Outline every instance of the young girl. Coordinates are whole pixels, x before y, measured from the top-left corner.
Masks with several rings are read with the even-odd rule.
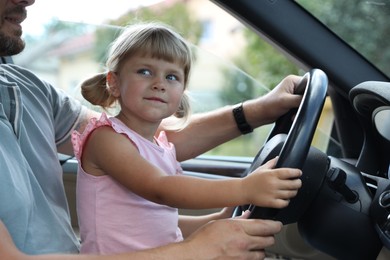
[[[225,207],[250,204],[279,208],[287,206],[289,198],[295,196],[302,182],[298,178],[302,171],[294,169],[272,169],[276,160],[272,160],[243,179],[209,180],[184,176],[176,157],[175,147],[169,141],[163,131],[159,132],[158,129],[162,120],[173,115],[185,121],[189,114],[189,103],[185,92],[188,82],[192,59],[190,48],[183,38],[167,26],[153,23],[134,25],[127,28],[112,45],[107,63],[107,72],[98,75],[82,83],[82,95],[92,103],[107,108],[118,100],[121,110],[115,117],[108,117],[104,112],[99,119],[93,119],[82,134],[75,132],[72,137],[76,157],[79,161],[77,188],[77,207],[82,245],[81,252],[106,254],[132,251],[155,247],[179,241],[207,222],[216,219],[230,217],[230,211],[225,209],[218,213],[197,218],[193,217],[179,218],[177,208],[190,208],[195,209]]]

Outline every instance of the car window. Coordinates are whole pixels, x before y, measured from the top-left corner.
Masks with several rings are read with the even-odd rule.
[[[55,86],[63,89],[71,95],[81,100],[84,104],[97,110],[82,98],[79,87],[83,79],[93,74],[104,70],[105,56],[110,43],[125,25],[135,21],[159,20],[172,26],[192,43],[195,59],[189,85],[192,109],[194,113],[203,112],[266,94],[289,73],[302,75],[306,72],[291,61],[276,49],[261,39],[237,20],[208,0],[178,1],[132,1],[140,4],[117,11],[117,15],[96,20],[88,20],[88,16],[96,12],[84,12],[72,21],[71,17],[61,16],[62,4],[66,10],[67,2],[46,5],[43,9],[37,5],[30,7],[51,14],[51,18],[24,30],[24,37],[27,45],[25,51],[13,58],[15,63],[32,70],[38,75]],[[265,142],[272,125],[267,125],[256,130],[251,134],[240,137],[212,150],[207,154],[229,156],[254,156],[258,150]],[[314,139],[313,144],[322,150],[327,150],[331,143],[338,145],[330,136],[333,124],[332,108],[329,100],[325,106],[324,113]],[[103,2],[84,0],[83,4],[92,6],[99,5],[104,6]],[[33,9],[29,15],[29,20],[37,19],[42,14],[34,14]]]
[[[377,1],[355,0],[352,5],[350,1],[328,0],[316,1],[308,0],[295,0],[335,33],[343,40],[355,49],[379,69],[388,76],[390,76],[390,64],[388,61],[390,57],[390,47],[388,43],[388,34],[389,32],[388,19],[390,12],[390,1]]]

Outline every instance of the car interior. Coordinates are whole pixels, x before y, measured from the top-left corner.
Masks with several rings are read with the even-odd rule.
[[[311,1],[251,0],[213,0],[207,1],[231,15],[299,67],[303,73],[300,92],[304,98],[299,108],[282,117],[268,128],[264,142],[251,142],[256,153],[250,156],[237,156],[205,154],[180,163],[186,175],[202,178],[242,178],[271,158],[279,155],[278,167],[297,167],[303,170],[302,187],[298,194],[287,207],[279,210],[248,205],[238,205],[233,216],[239,216],[244,209],[251,209],[251,218],[262,218],[279,220],[285,225],[277,236],[275,245],[265,249],[269,259],[313,259],[317,260],[340,259],[390,259],[390,182],[389,178],[390,160],[390,71],[386,71],[324,23],[316,13],[310,11]],[[77,162],[73,157],[59,154],[64,173],[63,177],[74,229],[78,230],[75,196]],[[332,121],[329,125],[329,142],[325,148],[319,148],[313,145],[313,139],[321,123],[324,108],[329,101],[332,108]],[[214,212],[220,209],[200,210],[179,209],[181,214],[198,215]],[[14,63],[13,57],[1,57],[1,63]],[[390,10],[385,0],[379,7],[385,11]],[[329,6],[337,1],[323,1],[323,6]],[[356,1],[362,5],[370,3],[374,5],[371,1]],[[367,37],[367,45],[372,38]],[[290,115],[295,114],[293,122]]]

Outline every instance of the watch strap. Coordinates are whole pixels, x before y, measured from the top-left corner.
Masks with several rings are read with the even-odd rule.
[[[242,134],[247,134],[253,132],[253,128],[249,125],[246,119],[243,108],[243,103],[240,103],[240,104],[234,107],[233,110],[233,115],[236,122],[238,128]]]

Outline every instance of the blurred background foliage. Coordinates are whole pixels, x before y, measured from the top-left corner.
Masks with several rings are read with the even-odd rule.
[[[263,95],[278,84],[284,77],[290,74],[302,75],[304,72],[277,49],[268,42],[242,25],[241,31],[245,44],[236,55],[228,62],[234,64],[235,68],[219,68],[223,74],[223,90],[216,94],[220,101],[217,106],[234,104]],[[353,47],[359,50],[368,60],[375,61],[385,73],[390,74],[390,52],[384,52],[385,48],[379,48],[388,44],[381,39],[390,32],[387,21],[390,14],[389,5],[373,1],[351,1],[328,0],[317,1],[307,0],[295,0],[301,5],[312,13]],[[196,45],[201,42],[205,28],[201,21],[191,11],[188,7],[187,1],[178,1],[174,4],[164,5],[155,8],[145,7],[131,11],[111,21],[106,26],[93,27],[96,39],[93,52],[94,58],[99,64],[104,64],[109,44],[113,41],[120,31],[122,26],[141,21],[157,21],[165,23],[173,27],[192,43]],[[243,136],[213,150],[210,154],[237,155],[252,156],[263,143],[269,130],[268,126],[257,130],[252,134]],[[82,36],[91,30],[90,26],[80,23],[70,23],[57,20],[53,20],[46,24],[44,37],[57,38],[59,43],[69,37]],[[25,38],[26,44],[37,43],[45,47],[41,37],[35,38],[26,34]],[[209,109],[210,102],[200,99],[202,104]],[[375,42],[375,44],[368,44],[366,38],[370,38],[370,42]],[[371,30],[374,22],[376,30]],[[373,12],[376,16],[372,17]]]
[[[269,43],[247,28],[241,26],[245,44],[238,54],[230,60],[238,69],[222,68],[224,83],[223,91],[219,91],[218,96],[221,106],[234,104],[263,95],[278,84],[284,77],[290,74],[302,75],[304,72],[277,49]],[[93,52],[94,58],[99,64],[104,64],[110,43],[118,36],[123,26],[142,21],[157,21],[170,25],[194,45],[198,45],[204,32],[203,24],[198,18],[193,16],[185,1],[179,1],[174,4],[164,6],[164,8],[153,8],[145,7],[130,11],[113,20],[108,21],[108,25],[95,27],[94,31],[96,40]],[[266,139],[270,125],[256,130],[253,134],[242,136],[209,152],[211,154],[254,156],[257,151],[263,144]],[[364,15],[364,6],[354,5],[336,0],[313,1],[309,0],[299,0],[298,2],[315,13],[318,12],[326,14],[324,21],[327,25],[337,27],[341,16],[346,23],[354,18],[342,16],[343,8],[353,8],[356,15]],[[85,34],[90,28],[86,25],[78,23],[71,24],[57,20],[53,20],[45,26],[46,35],[55,34],[59,31],[73,36]],[[357,45],[362,45],[364,35],[353,33],[365,28],[364,24],[351,22],[351,32],[342,32],[353,38]],[[372,56],[385,60],[387,54],[379,55],[376,49],[370,49],[370,46],[365,46]],[[377,33],[385,33],[390,29],[382,28]],[[27,36],[25,41],[40,41]],[[336,5],[340,13],[333,13]]]
[[[218,93],[221,105],[229,105],[234,104],[263,95],[279,83],[282,78],[289,74],[298,74],[299,70],[295,65],[271,46],[260,38],[253,32],[243,27],[243,34],[246,44],[238,56],[232,58],[232,62],[239,69],[223,69],[224,81],[224,89]],[[95,31],[96,41],[93,53],[97,62],[101,64],[105,62],[109,44],[115,39],[122,29],[122,26],[138,22],[149,21],[158,21],[169,25],[179,32],[188,40],[195,45],[199,44],[203,31],[202,23],[192,15],[185,2],[178,2],[172,5],[168,5],[164,8],[156,9],[145,7],[127,13],[114,20],[108,21],[109,25],[104,27],[100,27]],[[214,154],[250,156],[254,156],[260,146],[262,145],[269,130],[268,128],[263,128],[258,130],[253,134],[242,136],[216,148],[207,154]],[[87,31],[89,27],[82,24],[71,24],[57,20],[54,20],[47,24],[45,29],[47,35],[55,34],[58,31],[70,33],[72,36],[77,35],[81,35]],[[35,40],[27,38],[27,42]]]
[[[145,7],[129,12],[114,20],[108,22],[113,26],[102,27],[96,30],[96,44],[94,53],[97,62],[104,63],[107,53],[107,47],[116,37],[120,32],[122,26],[142,21],[158,21],[172,26],[194,45],[198,45],[203,30],[201,22],[192,16],[185,2],[178,2],[163,9],[153,9]],[[239,56],[233,59],[233,63],[245,73],[249,75],[271,89],[283,78],[289,74],[299,74],[299,69],[284,56],[267,43],[258,37],[259,36],[248,29],[244,29],[244,36],[247,44]],[[259,94],[249,82],[250,80],[241,84],[243,76],[238,73],[233,76],[230,72],[226,72],[227,83],[230,82],[229,86],[230,97],[227,92],[223,94],[222,100],[227,103],[237,102],[257,96]],[[49,35],[58,31],[67,31],[73,35],[81,35],[88,29],[88,25],[78,24],[71,24],[57,20],[53,20],[46,25],[46,34]],[[34,41],[34,39],[27,36],[27,41]],[[241,88],[245,85],[245,89]]]
[[[390,58],[390,53],[389,48],[381,48],[381,46],[387,46],[388,42],[383,40],[383,35],[390,35],[390,27],[388,21],[390,14],[390,7],[387,1],[351,1],[329,0],[316,1],[308,0],[295,0],[300,4],[320,19],[320,21],[330,28],[344,40],[350,44],[353,48],[358,49],[360,53],[363,53],[364,57],[376,64],[386,75],[390,74],[390,63],[388,62]],[[366,39],[370,39],[368,42]]]
[[[355,1],[353,5],[349,1],[329,0],[316,1],[308,0],[295,0],[320,19],[324,23],[357,49],[362,50],[366,58],[380,64],[383,71],[390,73],[389,53],[384,53],[381,47],[388,43],[381,40],[382,36],[390,33],[390,29],[387,22],[390,12],[390,6],[371,1]],[[96,30],[97,39],[95,48],[96,60],[100,62],[105,60],[108,46],[120,31],[112,29],[116,26],[121,26],[139,21],[159,21],[171,25],[193,44],[198,44],[203,30],[201,22],[192,16],[185,1],[181,1],[162,9],[156,9],[144,7],[127,13],[116,19],[109,22],[113,27]],[[246,44],[240,55],[234,58],[234,62],[241,70],[271,89],[283,78],[289,74],[302,74],[298,67],[267,42],[245,27],[243,34],[245,38]],[[259,95],[251,85],[243,79],[242,75],[232,75],[227,71],[226,82],[231,84],[229,92],[233,95],[226,93],[221,97],[224,102],[231,103]],[[53,34],[60,30],[69,32],[73,35],[82,35],[89,27],[82,24],[70,24],[57,20],[53,20],[45,26],[47,36]],[[36,42],[40,40],[27,35],[26,42]],[[368,44],[365,40],[368,36],[373,44]],[[372,26],[370,22],[375,23],[376,30],[371,30]],[[378,14],[374,17],[370,17],[372,13]],[[381,11],[375,11],[371,9],[381,9]]]

